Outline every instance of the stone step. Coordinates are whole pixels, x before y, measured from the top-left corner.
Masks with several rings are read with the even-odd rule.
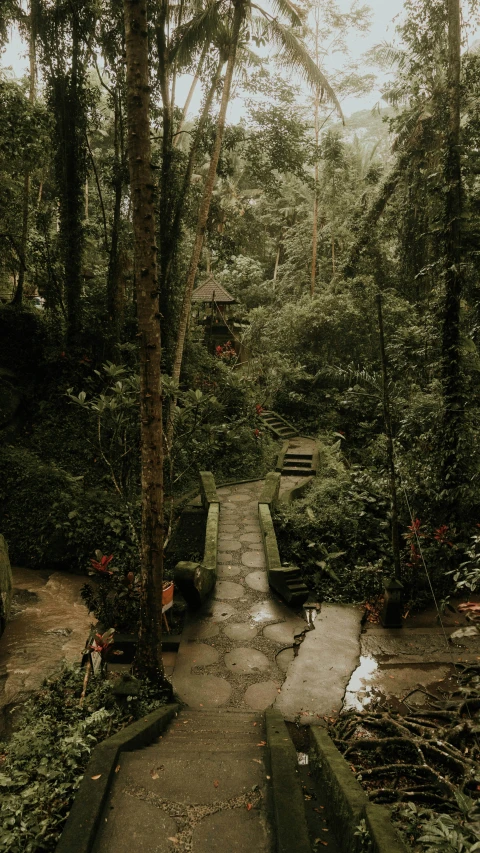
[[[187,729],[183,732],[169,732],[168,735],[163,737],[164,742],[167,736],[169,741],[173,741],[177,742],[198,740],[215,743],[219,737],[231,742],[238,741],[247,741],[251,739],[254,743],[258,738],[257,729],[252,727],[252,733],[249,729],[239,730],[226,730],[222,727],[216,732],[209,730],[195,730]]]
[[[193,711],[185,709],[173,723],[168,730],[168,734],[185,731],[194,732],[198,731],[215,733],[232,731],[233,732],[248,732],[262,727],[264,718],[256,712],[234,711],[221,709],[217,710]],[[256,722],[257,726],[252,725]]]
[[[283,438],[292,438],[298,435],[294,427],[279,416],[274,412],[267,410],[259,414],[263,423],[270,429]]]
[[[285,462],[288,463],[287,467],[307,468],[311,469],[311,459],[303,461],[304,460],[290,459],[285,458]]]
[[[221,743],[203,742],[191,740],[182,744],[163,742],[148,748],[149,752],[141,751],[147,761],[160,761],[161,764],[164,759],[174,757],[184,757],[188,759],[197,754],[218,755],[251,755],[254,757],[263,758],[261,754],[263,747],[258,747],[256,743],[230,742],[224,739]]]
[[[285,454],[285,459],[303,459],[308,460],[313,458],[313,454],[311,453],[298,453],[291,451],[290,451]]]
[[[221,729],[215,733],[211,731],[186,731],[182,733],[170,733],[162,738],[164,742],[167,737],[169,742],[173,742],[177,743],[191,741],[198,741],[215,743],[220,738],[232,743],[235,742],[246,742],[250,741],[254,742],[258,741],[258,733],[256,728],[251,731],[228,731]]]
[[[216,719],[242,718],[246,720],[263,720],[263,715],[257,712],[244,709],[232,708],[206,709],[185,709],[180,712],[174,722],[174,724],[180,720],[187,719],[191,720],[195,719],[199,720]]]
[[[282,476],[304,476],[308,477],[311,476],[315,476],[316,472],[312,469],[308,469],[288,467],[281,470]]]

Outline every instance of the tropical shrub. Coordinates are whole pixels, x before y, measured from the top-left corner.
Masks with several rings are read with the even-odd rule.
[[[123,569],[135,570],[138,562],[137,532],[140,509],[138,503],[126,503],[115,493],[101,488],[84,490],[82,477],[75,477],[58,466],[43,463],[35,454],[22,448],[3,446],[0,450],[0,526],[9,546],[12,563],[37,568],[63,568],[76,570],[88,567],[94,544],[98,543],[104,551],[116,553],[116,563]]]
[[[386,477],[376,476],[355,465],[347,467],[342,457],[340,441],[332,446],[321,444],[319,464],[321,475],[311,486],[305,496],[288,505],[279,504],[275,511],[275,523],[282,561],[301,567],[305,582],[322,600],[347,601],[361,601],[382,591],[382,577],[391,567],[391,552],[388,515],[389,505]]]

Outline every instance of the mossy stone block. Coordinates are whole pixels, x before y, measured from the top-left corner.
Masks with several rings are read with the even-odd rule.
[[[409,849],[405,844],[391,821],[391,814],[388,807],[372,803],[368,803],[365,810],[365,815],[366,825],[369,832],[374,853],[408,853]]]
[[[206,525],[205,542],[203,565],[213,570],[216,577],[217,569],[218,537],[219,519],[219,504],[212,503],[209,507]]]
[[[12,591],[13,585],[12,574],[7,544],[3,536],[0,533],[0,637],[3,632],[10,612],[12,597]]]
[[[199,473],[201,498],[204,509],[208,510],[209,505],[212,503],[219,503],[219,499],[217,494],[215,480],[213,474],[210,472],[203,471]]]
[[[278,471],[267,473],[262,490],[259,501],[261,503],[270,505],[274,503],[278,498],[280,486],[281,475]]]
[[[368,799],[367,795],[352,773],[347,763],[327,733],[321,728],[317,726],[309,728],[313,748],[316,754],[315,773],[322,788],[325,793],[329,811],[329,817],[333,822],[334,829],[337,840],[341,849],[350,853],[356,853],[359,849],[361,843],[359,837],[355,835],[357,828],[364,817]]]

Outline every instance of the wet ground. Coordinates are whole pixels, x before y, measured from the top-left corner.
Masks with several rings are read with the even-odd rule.
[[[229,707],[261,711],[272,705],[281,688],[285,673],[277,657],[282,648],[293,645],[295,630],[306,627],[304,620],[285,606],[269,588],[258,515],[258,501],[264,480],[222,487],[217,490],[221,503],[218,548],[218,578],[213,597],[200,610],[190,614],[180,644],[172,680],[174,688],[180,699],[193,709]]]
[[[476,623],[472,621],[470,614],[456,610],[462,599],[451,602],[455,610],[439,614],[433,607],[406,619],[401,629],[385,629],[378,625],[366,624],[360,639],[361,654],[359,664],[352,675],[346,689],[343,710],[358,710],[369,709],[386,704],[402,712],[423,706],[432,698],[439,698],[457,688],[457,671],[462,667],[471,664],[478,664],[480,660],[480,634]]]
[[[0,732],[10,730],[14,711],[34,691],[38,689],[45,678],[58,669],[64,661],[71,662],[80,660],[80,656],[90,629],[91,619],[80,598],[80,590],[85,581],[84,577],[58,572],[50,574],[29,569],[13,568],[14,597],[11,616],[0,642]]]

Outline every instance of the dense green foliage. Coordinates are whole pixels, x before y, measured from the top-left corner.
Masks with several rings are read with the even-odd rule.
[[[163,704],[165,700],[144,684],[138,695],[129,697],[121,705],[116,701],[109,683],[100,679],[90,683],[85,703],[79,703],[84,676],[84,671],[76,667],[64,671],[46,681],[42,688],[24,706],[15,732],[7,742],[0,744],[0,785],[2,793],[0,808],[0,850],[10,853],[46,853],[54,850],[91,753],[96,744]]]
[[[480,376],[477,254],[480,219],[478,172],[478,50],[460,51],[444,0],[406,0],[400,48],[384,45],[375,50],[375,61],[391,73],[381,109],[338,120],[338,97],[368,91],[372,77],[347,63],[327,81],[321,60],[326,43],[346,53],[346,34],[364,30],[369,11],[355,5],[343,16],[335,6],[318,10],[314,28],[307,11],[283,3],[275,20],[244,2],[234,33],[232,3],[205,6],[151,4],[150,27],[152,163],[156,193],[165,439],[166,536],[171,536],[177,498],[194,487],[199,469],[211,469],[218,481],[262,475],[273,466],[276,445],[256,419],[256,406],[271,407],[323,444],[319,479],[301,501],[276,513],[283,559],[300,564],[312,589],[330,600],[375,597],[394,565],[391,546],[392,464],[395,471],[403,576],[409,597],[422,601],[424,561],[440,598],[458,588],[477,589],[478,547]],[[135,294],[142,273],[134,259],[126,125],[125,39],[122,3],[112,0],[101,6],[82,0],[75,13],[65,0],[33,0],[26,16],[14,2],[1,5],[0,32],[16,17],[30,48],[30,79],[19,82],[1,74],[0,181],[0,294],[0,351],[0,525],[15,561],[38,567],[86,569],[95,550],[113,554],[122,576],[138,570],[141,483],[139,397],[142,380]],[[196,285],[213,276],[236,300],[226,311],[206,302],[190,320],[179,382],[175,377],[186,281],[196,271],[194,246],[200,246]],[[174,96],[176,76],[195,72],[203,103],[194,121]],[[244,100],[244,118],[225,127],[227,56],[234,56],[236,94]],[[381,294],[387,360],[382,365],[377,308]],[[281,51],[276,61],[264,61],[255,51],[271,42]],[[290,69],[300,69],[313,89],[307,94]],[[214,326],[222,326],[225,340],[215,349]],[[45,299],[44,309],[28,303],[35,292]],[[393,426],[393,456],[389,451],[387,422]],[[386,418],[384,372],[389,400]]]
[[[341,119],[339,99],[370,90],[373,77],[347,57],[347,35],[365,30],[369,10],[355,3],[344,13],[334,4],[274,2],[275,16],[246,0],[193,4],[153,0],[147,5],[151,96],[148,137],[152,147],[150,194],[155,192],[155,236],[148,248],[158,259],[153,326],[160,329],[164,435],[153,458],[164,461],[165,536],[170,543],[167,574],[177,558],[199,556],[201,536],[185,537],[174,527],[183,496],[196,488],[199,470],[212,470],[217,482],[261,476],[273,468],[278,445],[256,415],[261,407],[274,409],[320,443],[318,478],[299,501],[275,508],[275,521],[283,562],[300,566],[306,583],[319,599],[345,602],[377,599],[395,566],[391,534],[395,488],[401,546],[400,565],[407,606],[426,604],[431,594],[426,569],[438,599],[480,588],[479,504],[480,338],[478,247],[480,232],[479,52],[455,38],[454,4],[439,0],[406,0],[398,48],[383,44],[374,51],[376,63],[390,74],[382,108]],[[152,396],[145,384],[148,355],[136,312],[146,268],[135,254],[128,151],[124,3],[58,0],[0,0],[0,43],[15,21],[29,48],[30,69],[21,82],[0,69],[0,527],[9,545],[12,561],[33,568],[88,571],[97,549],[108,561],[82,593],[91,613],[108,627],[135,631],[145,582],[141,522],[150,471],[142,469],[140,405]],[[26,708],[23,725],[6,746],[0,769],[3,830],[0,851],[52,850],[93,744],[153,705],[147,690],[127,707],[116,706],[107,683],[97,683],[83,709],[79,704],[81,674],[71,670],[51,680]],[[474,836],[433,815],[425,830],[431,849],[468,850]],[[191,317],[188,284],[202,284],[211,276],[233,296],[235,303],[204,302]],[[177,77],[190,73],[201,93],[198,116],[178,101]],[[225,125],[232,78],[235,96],[243,100],[243,119]],[[343,67],[327,78],[323,58],[329,50],[343,54]],[[462,38],[479,11],[476,0],[463,3]],[[385,359],[379,338],[379,298],[385,335]],[[419,833],[429,814],[411,815]],[[275,45],[276,58],[264,59],[266,45]],[[300,85],[299,70],[311,88]],[[153,388],[160,404],[160,381]]]

